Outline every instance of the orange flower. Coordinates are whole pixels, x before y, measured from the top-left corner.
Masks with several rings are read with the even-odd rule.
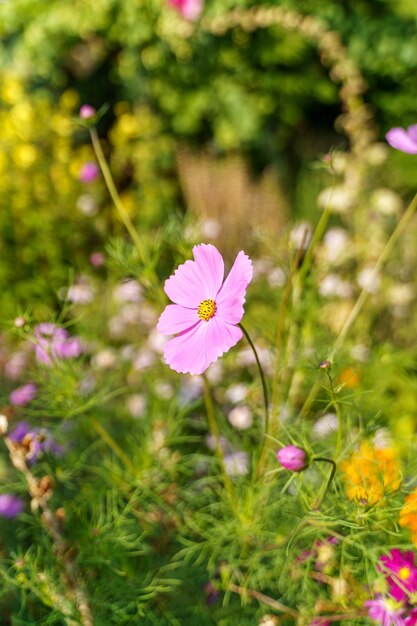
[[[400,465],[397,459],[397,453],[395,449],[391,448],[376,448],[368,442],[363,442],[360,446],[359,450],[352,454],[348,460],[341,464],[342,476],[345,483],[348,497],[352,500],[362,500],[371,505],[375,504],[383,499],[385,495],[398,489],[401,482]]]
[[[347,367],[340,373],[338,381],[339,383],[344,385],[345,388],[354,388],[358,386],[360,381],[359,375],[357,371],[351,367]]]
[[[400,517],[399,521],[401,527],[405,527],[409,529],[413,543],[417,546],[417,488],[412,493],[407,496],[405,503],[403,507],[400,512]]]

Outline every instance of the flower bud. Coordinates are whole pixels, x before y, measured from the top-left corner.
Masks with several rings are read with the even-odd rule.
[[[280,449],[277,453],[277,458],[282,467],[290,471],[299,472],[305,469],[308,464],[308,460],[306,451],[298,447],[292,445],[288,445]]]
[[[81,119],[87,120],[93,118],[96,114],[96,109],[90,105],[89,104],[85,104],[80,107],[79,115]]]

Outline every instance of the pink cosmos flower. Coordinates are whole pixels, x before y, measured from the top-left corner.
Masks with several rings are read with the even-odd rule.
[[[169,4],[179,12],[185,19],[190,20],[196,20],[200,15],[203,9],[203,0],[168,0]]]
[[[379,558],[378,570],[386,576],[387,583],[389,588],[389,592],[393,599],[400,602],[406,601],[411,593],[417,592],[417,569],[414,562],[414,554],[411,550],[406,552],[398,549],[392,549],[389,555],[384,555]]]
[[[400,605],[392,600],[381,595],[379,595],[373,600],[365,601],[365,605],[368,609],[368,614],[371,619],[383,626],[405,626],[405,622],[403,618],[404,608]]]
[[[59,328],[51,323],[41,323],[36,326],[34,333],[36,341],[35,350],[35,354],[37,361],[43,363],[48,366],[51,366],[53,361],[60,358],[65,359],[75,358],[81,355],[84,349],[83,345],[78,337],[70,337],[65,329]]]
[[[180,373],[201,374],[214,362],[242,338],[243,333],[237,326],[243,316],[246,289],[252,278],[253,270],[251,260],[243,251],[239,252],[229,274],[224,282],[224,261],[216,247],[211,244],[201,244],[193,247],[194,261],[189,260],[180,266],[170,278],[166,280],[164,288],[166,293],[174,303],[167,306],[158,321],[157,329],[164,335],[177,334],[164,347],[165,359],[172,369]]]
[[[32,383],[28,383],[14,390],[10,393],[9,398],[11,404],[17,406],[24,406],[33,400],[36,395],[37,391],[37,387]]]
[[[406,129],[398,127],[390,129],[386,135],[387,142],[394,148],[400,151],[410,154],[417,154],[417,124],[410,126]]]

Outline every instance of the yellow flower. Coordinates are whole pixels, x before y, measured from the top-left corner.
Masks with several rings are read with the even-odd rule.
[[[415,546],[417,546],[417,488],[411,494],[406,497],[405,503],[403,507],[400,512],[400,517],[399,521],[401,527],[405,527],[409,529],[411,536],[411,538]]]
[[[370,505],[375,504],[383,499],[385,495],[398,489],[401,482],[400,465],[397,459],[397,451],[393,448],[376,448],[368,442],[363,442],[360,447],[348,460],[341,464],[342,477],[345,483],[348,497],[352,500],[361,500]]]

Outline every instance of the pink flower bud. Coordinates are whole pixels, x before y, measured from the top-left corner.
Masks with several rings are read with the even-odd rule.
[[[88,183],[92,182],[98,178],[100,172],[99,168],[96,163],[89,161],[84,164],[79,175],[80,181],[84,183]]]
[[[290,471],[299,472],[303,470],[307,467],[308,463],[307,455],[306,451],[298,447],[292,445],[288,445],[277,452],[277,458],[282,467]]]
[[[79,115],[81,119],[88,120],[92,118],[96,115],[96,109],[90,105],[89,104],[85,104],[80,107]]]

